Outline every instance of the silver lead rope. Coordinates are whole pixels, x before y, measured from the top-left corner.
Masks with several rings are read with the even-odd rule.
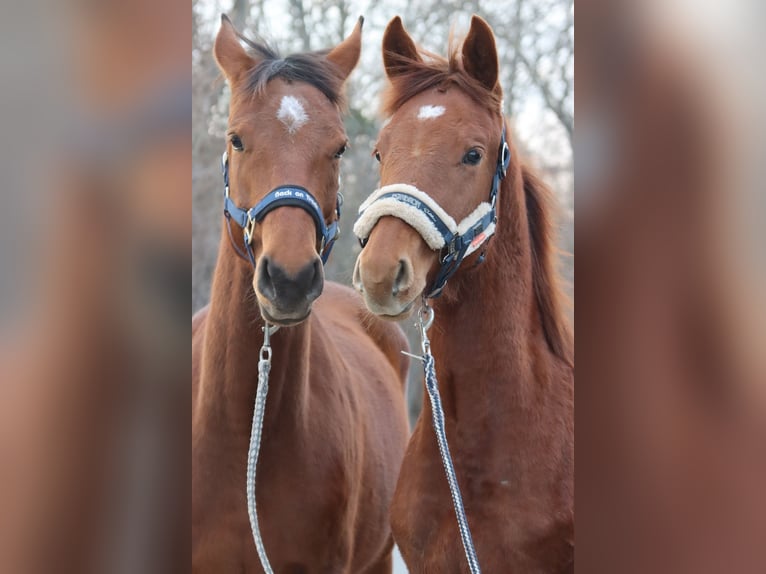
[[[258,381],[253,416],[247,462],[247,482],[246,487],[249,518],[254,541],[261,564],[266,574],[273,574],[273,570],[267,557],[259,526],[256,505],[256,474],[268,388],[269,375],[271,364],[272,350],[270,344],[270,336],[278,330],[279,326],[271,326],[267,322],[263,328],[264,340],[260,352],[260,358],[258,366]]]
[[[420,312],[418,326],[420,331],[424,365],[425,383],[432,408],[433,420],[433,425],[446,476],[448,481],[463,546],[471,574],[480,574],[481,572],[464,508],[462,498],[446,436],[444,414],[441,401],[435,369],[434,359],[431,353],[429,340],[427,332],[434,320],[434,310],[424,302],[423,307]]]

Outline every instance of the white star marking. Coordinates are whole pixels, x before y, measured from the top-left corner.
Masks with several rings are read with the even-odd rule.
[[[295,96],[287,95],[282,98],[281,104],[277,113],[277,118],[284,124],[291,135],[298,131],[309,119],[308,115],[300,101]]]

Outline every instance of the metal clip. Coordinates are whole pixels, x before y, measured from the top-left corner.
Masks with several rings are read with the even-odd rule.
[[[272,351],[270,343],[270,336],[278,330],[279,326],[266,323],[262,329],[264,336],[263,344],[260,351],[260,359],[265,362],[270,363],[272,355]]]
[[[419,313],[418,325],[421,337],[421,346],[424,356],[430,354],[430,341],[427,335],[427,332],[430,328],[434,319],[434,311],[424,300],[423,305]]]

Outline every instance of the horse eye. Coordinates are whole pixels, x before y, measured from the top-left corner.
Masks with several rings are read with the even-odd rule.
[[[235,134],[230,135],[230,140],[233,148],[237,151],[243,151],[244,147],[242,142],[239,136]]]
[[[481,161],[482,157],[481,152],[475,148],[472,148],[463,156],[462,161],[463,164],[472,165],[477,165]]]
[[[374,156],[378,162],[381,162],[381,156],[380,152],[376,150],[374,154]]]
[[[347,150],[347,144],[343,144],[338,150],[335,154],[334,156],[336,159],[340,159],[344,154]]]

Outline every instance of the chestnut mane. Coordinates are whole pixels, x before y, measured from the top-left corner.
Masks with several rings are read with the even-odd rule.
[[[574,362],[574,352],[571,328],[564,311],[568,301],[561,288],[557,265],[558,250],[556,243],[554,219],[555,202],[551,192],[529,167],[523,164],[519,168],[523,181],[531,249],[533,287],[547,343],[554,354],[572,367]],[[458,43],[451,40],[448,59],[419,48],[419,59],[414,59],[391,52],[386,55],[397,64],[393,67],[394,74],[383,96],[382,107],[384,114],[390,116],[407,101],[422,92],[432,88],[445,89],[454,86],[495,116],[500,116],[502,109],[502,90],[499,85],[494,90],[490,91],[465,71]],[[500,196],[513,197],[511,173],[502,183]],[[501,201],[500,208],[508,203]]]
[[[446,89],[453,85],[462,91],[478,104],[486,107],[491,114],[499,116],[502,108],[502,92],[499,87],[493,91],[488,90],[464,70],[458,44],[450,40],[449,59],[419,48],[419,59],[414,59],[392,52],[387,52],[387,57],[396,63],[393,68],[395,75],[383,96],[382,110],[386,116],[390,116],[407,101],[418,94],[431,88]]]
[[[571,304],[561,288],[561,282],[557,267],[557,257],[559,250],[556,244],[556,237],[554,221],[555,203],[553,195],[547,186],[527,166],[521,165],[531,246],[533,285],[546,339],[552,351],[569,365],[574,367],[574,356],[573,339],[570,325],[565,313],[565,306]],[[510,178],[506,178],[503,188],[509,186]]]

